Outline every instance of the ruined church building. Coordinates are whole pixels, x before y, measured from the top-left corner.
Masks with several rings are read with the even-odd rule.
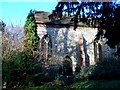
[[[45,60],[50,60],[48,59],[52,56],[58,56],[60,61],[63,62],[65,58],[68,58],[71,62],[73,73],[76,71],[76,67],[86,66],[93,65],[100,60],[105,60],[103,59],[111,56],[112,58],[112,51],[115,51],[111,49],[105,43],[106,39],[103,39],[103,37],[99,37],[101,38],[98,40],[95,39],[98,32],[98,28],[93,28],[88,26],[83,23],[80,22],[76,30],[74,30],[74,26],[73,24],[72,17],[67,17],[60,19],[52,21],[49,20],[48,15],[51,13],[40,11],[36,11],[35,16],[37,27],[37,33],[40,39],[39,41],[38,48],[39,49],[43,52],[43,56]]]

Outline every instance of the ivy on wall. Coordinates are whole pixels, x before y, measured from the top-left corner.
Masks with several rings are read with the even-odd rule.
[[[35,16],[34,18],[35,14],[35,11],[31,10],[30,9],[30,13],[28,14],[24,29],[25,38],[24,43],[25,48],[25,52],[27,56],[32,56],[33,57],[34,55],[34,51],[36,51],[39,39],[38,35],[37,34],[37,27],[35,21]]]

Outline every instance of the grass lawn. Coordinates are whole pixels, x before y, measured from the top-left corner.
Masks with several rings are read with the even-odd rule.
[[[72,85],[69,86],[72,88],[83,88],[87,89],[94,88],[110,88],[119,89],[120,90],[120,80],[85,80],[87,81],[83,80],[78,82],[72,84]]]
[[[76,90],[81,89],[87,89],[87,90],[91,89],[95,89],[96,88],[97,89],[102,88],[100,89],[104,88],[109,89],[111,88],[116,90],[116,89],[120,90],[120,80],[83,80],[76,82],[68,86],[60,86],[62,87],[58,86],[60,87],[55,86],[51,86],[45,85],[38,87],[34,87],[23,89],[20,90],[66,90],[71,89],[69,90],[74,89]]]
[[[36,87],[32,87],[24,89],[18,89],[21,90],[69,90],[67,88],[59,86],[54,86],[42,85],[44,86]]]

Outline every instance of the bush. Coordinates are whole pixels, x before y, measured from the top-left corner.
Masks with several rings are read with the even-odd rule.
[[[95,66],[82,66],[80,72],[80,73],[75,76],[75,79],[79,80],[84,79],[89,79],[89,77],[92,73],[92,71],[94,67]]]
[[[120,77],[120,61],[118,60],[112,60],[108,59],[110,60],[105,60],[97,63],[94,68],[90,77],[92,79],[120,79],[119,75]]]
[[[108,60],[104,60],[99,62],[92,66],[87,66],[89,67],[85,66],[81,67],[81,69],[80,73],[75,76],[75,79],[79,80],[84,79],[104,79],[102,80],[107,79],[120,79],[119,75],[120,77],[120,61],[118,60],[110,59],[106,59]]]
[[[58,76],[57,76],[53,82],[54,85],[56,86],[60,86],[64,85],[64,82],[62,77]]]
[[[61,76],[63,75],[59,76],[59,75],[55,77],[54,82],[53,80],[51,84],[50,82],[50,85],[55,86],[64,86],[72,84],[74,81],[74,80],[73,76]]]
[[[16,87],[27,86],[31,84],[32,84],[32,70],[34,65],[33,60],[33,59],[28,58],[25,54],[24,52],[18,52],[13,54],[12,54],[10,58],[10,61],[3,61],[3,83],[6,82],[7,84],[6,86],[9,88]]]

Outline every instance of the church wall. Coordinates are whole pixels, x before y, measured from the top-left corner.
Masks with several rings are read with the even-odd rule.
[[[48,33],[51,37],[52,41],[52,47],[53,51],[52,54],[55,55],[59,56],[61,62],[62,62],[64,57],[68,55],[71,58],[73,67],[73,71],[74,73],[77,64],[80,65],[81,65],[81,60],[84,59],[82,60],[86,63],[82,65],[93,65],[95,64],[94,47],[94,40],[97,33],[97,28],[80,27],[79,27],[75,30],[73,30],[73,27],[68,28],[64,27],[60,28],[62,27],[48,26],[50,27],[44,26],[40,26],[38,27],[37,28],[38,34],[40,38],[41,41],[42,37]],[[112,50],[108,47],[109,46],[103,45],[106,46],[102,49],[105,54],[106,57],[110,55],[112,53],[108,52]],[[80,39],[81,37],[82,41]]]
[[[92,29],[94,28],[79,27],[78,29],[74,30],[72,29],[74,28],[63,28],[47,27],[37,27],[38,32],[37,32],[40,38],[40,41],[44,35],[48,33],[50,36],[51,34],[52,41],[53,55],[57,55],[61,57],[62,58],[64,58],[67,54],[72,59],[73,69],[74,71],[76,67],[77,62],[78,63],[81,63],[79,62],[81,53],[80,50],[80,42],[79,44],[80,36],[84,37],[82,38],[83,40],[83,45],[84,49],[83,49],[85,53],[84,56],[86,61],[85,62],[89,64],[94,64],[94,56],[93,41],[95,36],[97,32],[97,29],[96,28]],[[61,60],[62,62],[62,59]]]
[[[80,30],[83,36],[84,42],[84,49],[86,61],[91,65],[95,64],[94,57],[94,49],[93,42],[95,38],[95,36],[97,33],[97,28],[84,28]]]

